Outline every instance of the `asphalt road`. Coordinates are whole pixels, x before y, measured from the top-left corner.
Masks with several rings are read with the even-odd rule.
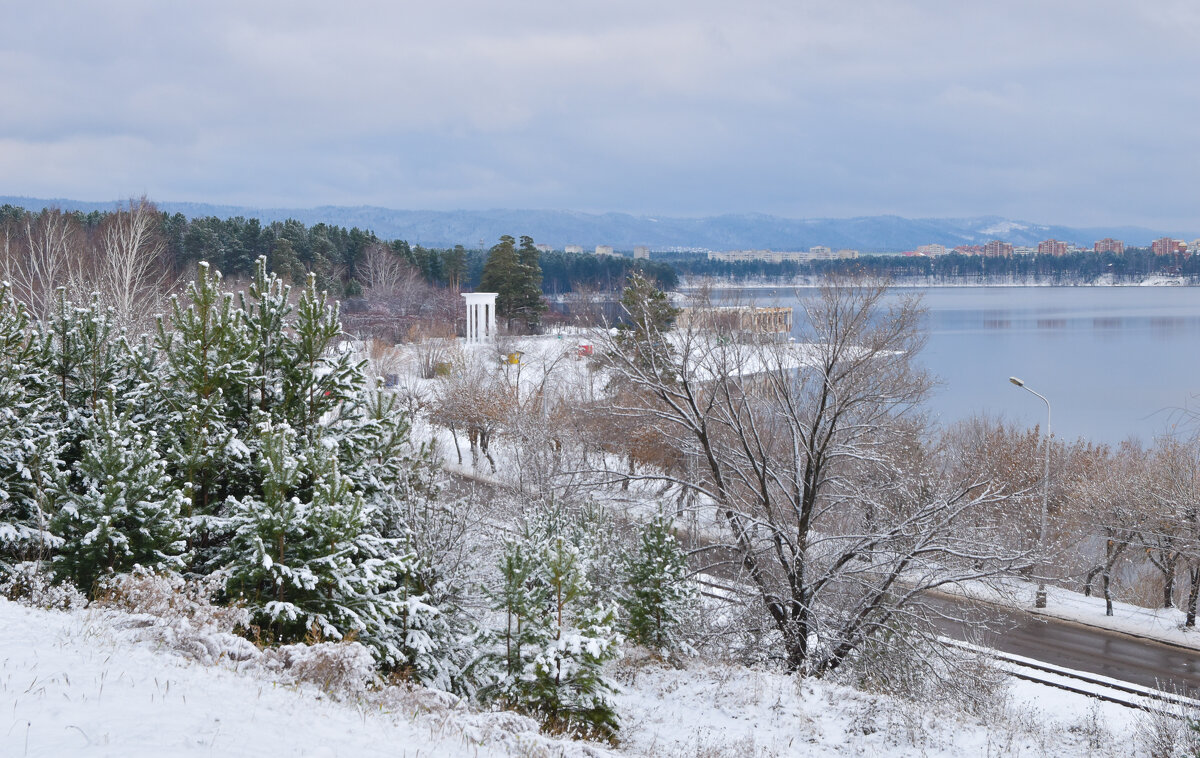
[[[1080,671],[1088,672],[1148,687],[1200,696],[1200,652],[1062,621],[1015,612],[1000,612],[997,631],[971,641],[1009,653]],[[963,638],[967,636],[961,630],[945,627],[946,635]],[[991,610],[979,610],[995,619],[998,612]]]

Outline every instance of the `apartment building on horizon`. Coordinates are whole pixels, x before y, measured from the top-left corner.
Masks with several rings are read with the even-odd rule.
[[[992,240],[983,245],[983,255],[986,257],[1003,257],[1008,258],[1013,256],[1014,252],[1013,244],[999,240]]]
[[[732,262],[761,261],[777,263],[786,262],[805,262],[815,260],[852,259],[859,257],[859,251],[851,249],[841,249],[835,252],[831,248],[824,246],[816,246],[807,251],[774,251],[767,249],[724,251],[718,252],[710,250],[707,254],[708,259]]]
[[[1040,255],[1046,255],[1061,256],[1066,255],[1069,251],[1069,246],[1067,242],[1057,240],[1052,238],[1039,243],[1037,247],[1037,253]]]
[[[1188,252],[1188,246],[1186,242],[1168,237],[1162,237],[1151,242],[1151,251],[1157,256],[1170,255]]]

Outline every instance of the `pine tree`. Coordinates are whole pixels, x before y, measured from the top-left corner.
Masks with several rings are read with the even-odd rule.
[[[675,362],[674,350],[666,335],[681,310],[671,305],[667,295],[639,272],[630,273],[620,301],[629,322],[620,325],[617,342],[636,365],[635,369],[656,371],[669,377],[673,375],[671,367]]]
[[[411,680],[447,691],[464,691],[466,683],[462,675],[471,655],[465,641],[473,631],[461,606],[463,590],[460,582],[446,571],[447,552],[460,542],[462,526],[453,503],[443,503],[438,472],[429,447],[411,445],[409,419],[394,393],[368,389],[349,428],[341,432],[340,458],[346,473],[363,491],[371,533],[400,548],[401,567],[396,582],[404,605],[394,623],[396,644],[401,652],[393,666]]]
[[[623,598],[626,637],[665,656],[686,648],[686,642],[679,638],[677,631],[694,598],[694,590],[685,582],[688,575],[686,555],[674,536],[670,519],[658,516],[642,526],[640,530],[638,550],[626,558],[626,582],[628,594]]]
[[[553,511],[531,518],[521,539],[506,542],[501,565],[502,585],[494,595],[495,608],[505,614],[506,627],[492,638],[496,648],[490,660],[495,667],[494,679],[480,691],[484,697],[537,716],[547,729],[612,739],[618,728],[616,713],[607,695],[614,689],[601,673],[602,664],[618,655],[620,636],[616,630],[617,610],[614,603],[595,604],[580,546],[570,539],[561,513]]]
[[[65,539],[61,551],[54,557],[54,570],[60,578],[69,579],[86,592],[91,590],[97,580],[108,573],[127,571],[137,564],[146,568],[181,568],[183,543],[178,519],[182,504],[183,493],[171,487],[164,460],[159,457],[151,433],[146,433],[127,417],[114,413],[108,400],[98,400],[79,459],[68,476],[61,477],[58,486],[60,509],[54,520],[54,530]]]
[[[313,444],[286,425],[274,427],[264,423],[258,448],[258,467],[263,494],[229,501],[232,537],[223,552],[223,564],[229,575],[227,594],[246,603],[256,621],[272,641],[287,642],[302,639],[313,629],[326,638],[344,639],[349,633],[373,647],[385,662],[402,663],[405,655],[393,632],[393,622],[405,608],[398,578],[410,558],[399,554],[397,542],[380,539],[367,531],[362,494],[339,471],[336,453],[319,440]]]
[[[216,549],[228,535],[223,523],[225,498],[242,496],[255,488],[249,477],[250,451],[243,438],[238,436],[239,412],[253,375],[254,340],[247,329],[243,312],[235,306],[232,296],[221,292],[221,276],[202,261],[196,281],[190,286],[190,303],[186,308],[174,297],[169,321],[159,319],[155,346],[161,358],[157,373],[164,408],[160,430],[174,480],[185,490],[185,513],[194,569],[204,572],[212,570]]]
[[[337,304],[328,305],[326,293],[317,290],[315,277],[310,275],[307,284],[298,301],[295,318],[291,325],[292,334],[285,347],[287,364],[283,374],[284,417],[288,424],[313,440],[321,433],[317,426],[332,426],[349,415],[365,384],[364,363],[354,361],[349,352],[335,352],[335,342],[342,334]]]
[[[9,284],[0,282],[0,573],[7,571],[13,562],[34,558],[45,558],[62,540],[50,531],[49,488],[58,469],[59,425],[51,409],[51,378],[40,364],[36,341],[31,331],[25,309],[14,299]]]
[[[513,237],[504,234],[499,243],[491,248],[482,271],[479,288],[482,291],[497,292],[496,306],[498,315],[509,320],[510,324],[520,303],[521,266]]]
[[[260,257],[255,263],[255,272],[247,293],[239,293],[239,303],[250,344],[249,358],[252,367],[242,400],[246,425],[253,425],[264,415],[275,421],[283,421],[284,385],[285,374],[290,360],[290,337],[287,331],[288,321],[294,310],[291,304],[291,287],[286,285],[280,277],[268,271],[266,257]]]
[[[514,314],[526,324],[531,331],[539,324],[541,315],[548,307],[542,296],[542,283],[543,277],[539,262],[540,255],[532,237],[522,236],[520,240],[519,257],[520,268],[517,295],[514,305]]]

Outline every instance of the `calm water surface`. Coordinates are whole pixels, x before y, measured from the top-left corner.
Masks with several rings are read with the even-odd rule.
[[[1200,410],[1200,287],[958,287],[896,290],[921,293],[928,311],[929,342],[919,360],[942,380],[929,402],[930,410],[946,424],[978,412],[997,414],[1030,425],[1045,422],[1045,405],[1035,397],[1007,382],[1013,374],[1051,400],[1054,433],[1069,437],[1083,436],[1114,443],[1132,435],[1147,441],[1156,434],[1186,424],[1184,409]],[[741,293],[762,303],[796,304],[796,294],[791,290],[755,289]]]

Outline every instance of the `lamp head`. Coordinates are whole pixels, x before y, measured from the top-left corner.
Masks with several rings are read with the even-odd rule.
[[[1024,382],[1020,379],[1014,376],[1010,376],[1009,381],[1014,385],[1020,387],[1024,387]]]

